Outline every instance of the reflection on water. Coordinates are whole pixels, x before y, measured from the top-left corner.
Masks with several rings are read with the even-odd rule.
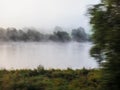
[[[69,67],[76,69],[77,68],[84,68],[82,67],[91,68],[96,68],[97,66],[96,62],[89,55],[89,50],[92,45],[91,43],[79,43],[75,42],[65,43],[60,43],[46,42],[42,43],[32,42],[22,43],[24,42],[15,42],[11,43],[0,43],[0,67],[3,68],[11,69],[12,68],[16,69],[25,68],[35,68],[39,65],[43,65],[46,68],[61,68],[61,69]]]

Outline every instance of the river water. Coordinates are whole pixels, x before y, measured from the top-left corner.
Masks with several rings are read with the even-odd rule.
[[[90,57],[89,53],[90,47],[91,49],[92,44],[88,42],[84,43],[73,42],[65,43],[47,42],[11,42],[9,43],[0,43],[0,68],[13,69],[20,69],[31,68],[31,69],[35,68],[39,65],[43,65],[46,69],[53,68],[58,69],[56,68],[64,69],[68,68],[79,69],[84,67],[87,68],[97,68],[98,66],[95,60],[91,57]]]

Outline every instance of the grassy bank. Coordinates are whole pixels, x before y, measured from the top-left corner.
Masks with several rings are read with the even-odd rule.
[[[56,69],[52,69],[46,70],[44,68],[40,68],[39,66],[39,68],[32,70],[28,69],[16,70],[4,70],[6,69],[0,70],[0,90],[99,90],[100,84],[100,77],[101,75],[100,70],[96,70],[92,69],[91,70],[83,69],[79,69],[73,70],[69,68],[65,70]]]

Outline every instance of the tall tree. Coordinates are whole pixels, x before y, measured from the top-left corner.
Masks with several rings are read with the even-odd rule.
[[[103,75],[102,82],[103,88],[100,90],[120,90],[120,0],[101,0],[101,3],[96,5],[95,5],[89,9],[90,18],[90,22],[93,28],[93,33],[92,37],[93,39],[94,45],[91,50],[91,55],[96,58],[99,63],[102,67]]]

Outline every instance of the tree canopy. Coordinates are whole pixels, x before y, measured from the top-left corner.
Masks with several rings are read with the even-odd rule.
[[[96,5],[95,5],[89,9],[90,18],[90,22],[93,28],[92,30],[93,32],[92,38],[93,38],[94,45],[90,51],[92,56],[95,57],[102,67],[103,72],[103,76],[102,83],[104,87],[100,90],[120,90],[120,57],[119,58],[120,54],[120,0],[101,0],[101,3]]]
[[[34,42],[38,41],[36,42],[43,41],[49,41],[64,42],[68,42],[73,40],[74,41],[88,41],[87,34],[86,34],[84,29],[83,28],[79,28],[78,33],[76,32],[76,29],[72,30],[77,33],[78,34],[76,34],[75,34],[71,36],[71,34],[61,28],[61,27],[58,26],[54,29],[53,33],[48,33],[44,34],[46,33],[41,33],[39,29],[38,31],[35,29],[31,28],[21,29],[11,28],[3,29],[5,28],[0,28],[0,41],[36,41]],[[76,38],[73,37],[78,37]]]

